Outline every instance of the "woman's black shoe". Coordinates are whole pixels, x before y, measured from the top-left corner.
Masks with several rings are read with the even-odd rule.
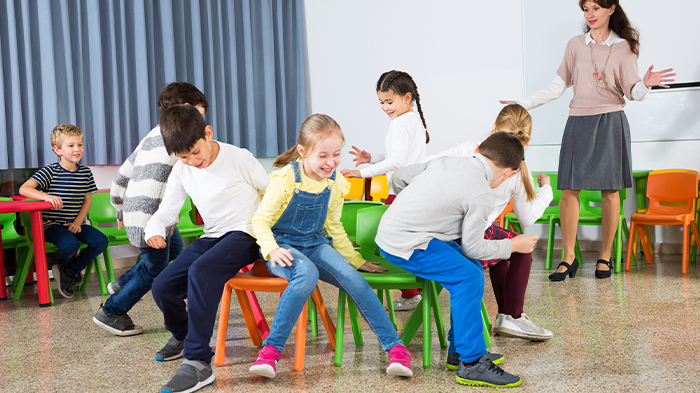
[[[597,262],[596,266],[595,275],[596,278],[607,278],[611,277],[612,269],[612,258],[608,261],[602,260],[604,259],[599,259]],[[598,264],[604,264],[608,266],[608,270],[600,270],[597,268]]]
[[[549,278],[552,281],[565,281],[567,274],[572,278],[574,278],[579,265],[577,260],[575,258],[572,264],[563,261],[558,265],[557,269],[562,266],[568,267],[564,272],[556,272],[550,275]]]

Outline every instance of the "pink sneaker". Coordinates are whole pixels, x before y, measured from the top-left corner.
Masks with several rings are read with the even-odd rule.
[[[411,354],[401,343],[388,351],[390,361],[386,370],[386,374],[407,377],[414,376],[411,367]]]
[[[250,368],[249,372],[269,378],[274,378],[277,364],[281,356],[280,352],[270,345],[269,345],[260,350],[258,358]]]

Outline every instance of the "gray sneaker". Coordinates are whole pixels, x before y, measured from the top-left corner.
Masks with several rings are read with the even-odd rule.
[[[161,388],[161,393],[184,393],[193,392],[207,386],[215,381],[215,375],[210,364],[199,360],[184,360],[182,364],[173,377],[168,383]]]
[[[419,293],[415,296],[411,298],[405,299],[407,298],[400,297],[393,302],[394,310],[397,311],[406,311],[415,309],[422,298],[422,294]]]
[[[451,371],[458,371],[458,366],[460,362],[458,353],[448,353],[446,364],[446,368]],[[495,364],[499,364],[506,360],[504,356],[500,354],[487,352],[486,356],[487,356],[490,361]]]
[[[94,323],[102,328],[118,336],[128,336],[140,334],[143,332],[143,328],[139,326],[135,326],[130,317],[126,314],[119,316],[109,315],[104,312],[102,304],[93,318]]]
[[[485,386],[497,388],[511,387],[515,387],[520,385],[522,381],[520,377],[507,373],[498,366],[492,363],[488,358],[488,354],[481,357],[473,366],[466,366],[461,360],[459,363],[456,379],[458,383],[471,386]]]
[[[65,270],[65,266],[58,264],[54,264],[51,269],[55,280],[57,284],[57,288],[60,294],[65,298],[72,298],[74,293],[72,289],[74,278],[69,276],[68,275]]]
[[[107,289],[110,295],[111,294],[115,294],[121,291],[122,287],[120,285],[118,281],[114,281],[116,282],[111,282],[107,285]]]
[[[525,313],[522,313],[520,318],[516,319],[509,315],[505,315],[500,321],[497,318],[494,328],[494,332],[500,335],[534,341],[544,341],[553,337],[553,333],[550,331],[539,327],[534,324]]]
[[[183,356],[184,341],[177,340],[174,336],[171,336],[164,347],[156,353],[155,358],[158,361],[169,361],[177,359]]]

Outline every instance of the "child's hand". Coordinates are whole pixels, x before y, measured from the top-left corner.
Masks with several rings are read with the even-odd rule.
[[[340,171],[342,175],[347,178],[360,178],[362,177],[359,170],[354,170],[344,169]]]
[[[507,105],[510,105],[517,104],[517,101],[505,100],[499,100],[499,103]]]
[[[361,266],[360,266],[358,270],[374,273],[385,273],[387,272],[387,268],[382,266],[381,267],[379,262],[373,262],[367,261]]]
[[[124,224],[123,219],[117,219],[117,226],[118,230],[121,230],[124,226]]]
[[[278,247],[279,248],[273,249],[270,253],[270,261],[273,267],[276,265],[282,266],[280,267],[292,266],[292,260],[294,259],[292,255],[290,250]]]
[[[62,199],[60,197],[53,195],[45,194],[45,196],[43,200],[51,203],[52,204],[54,209],[62,209],[63,205]]]
[[[517,236],[511,239],[512,245],[512,252],[515,252],[523,254],[531,253],[534,249],[534,247],[539,237],[533,234],[534,235],[523,235]]]
[[[544,174],[540,174],[537,179],[539,186],[540,187],[541,187],[546,184],[551,184],[550,181],[550,177]]]
[[[148,239],[147,240],[147,244],[152,248],[157,249],[161,249],[165,248],[167,244],[166,245],[165,239],[161,236],[154,236]]]
[[[361,164],[370,162],[371,156],[372,155],[368,152],[360,149],[355,146],[351,147],[356,151],[350,151],[348,152],[356,157],[352,160],[356,163],[356,167],[360,165]]]
[[[81,226],[73,223],[67,223],[63,225],[66,226],[70,232],[74,234],[82,232],[81,231]]]

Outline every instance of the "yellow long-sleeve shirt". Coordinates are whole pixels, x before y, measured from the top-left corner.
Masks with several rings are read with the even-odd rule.
[[[295,178],[292,166],[288,165],[270,174],[270,183],[257,211],[254,215],[252,221],[253,230],[265,259],[269,259],[269,252],[279,247],[270,228],[275,224],[287,207],[294,193]],[[336,173],[336,180],[324,179],[317,181],[307,177],[302,168],[301,173],[301,185],[300,190],[312,193],[321,193],[329,184],[332,185],[327,216],[323,227],[327,235],[333,239],[333,247],[356,269],[366,263],[349,240],[340,221],[343,206],[344,196],[350,191],[350,184],[340,173]]]

